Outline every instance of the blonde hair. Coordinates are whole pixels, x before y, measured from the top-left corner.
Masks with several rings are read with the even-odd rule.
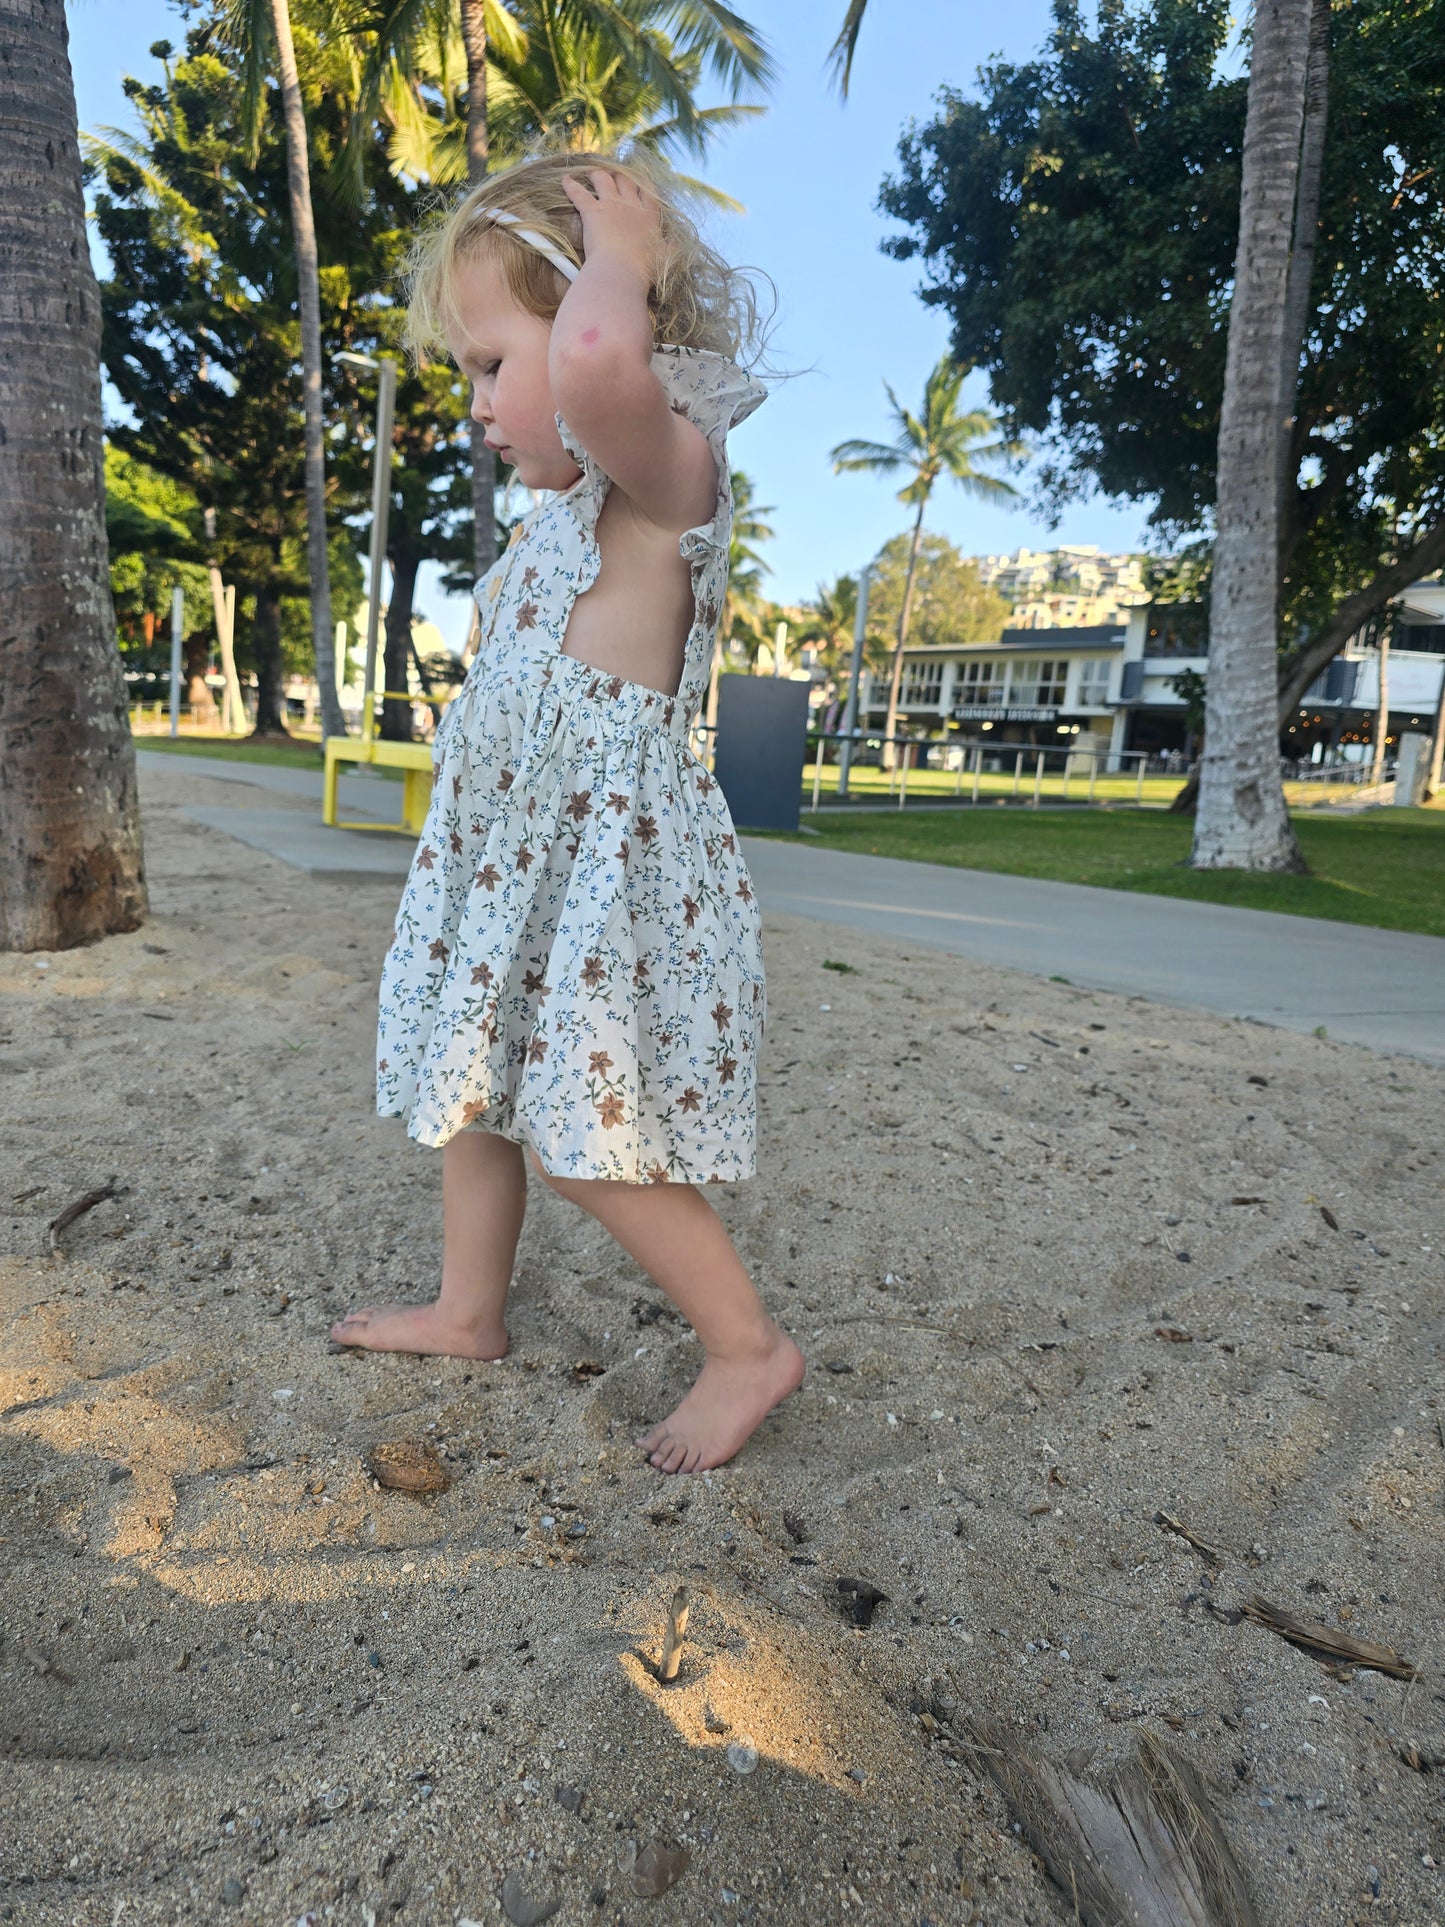
[[[748,273],[731,268],[705,240],[681,204],[681,188],[674,175],[650,155],[581,151],[540,153],[470,189],[420,229],[412,242],[405,268],[408,308],[405,342],[416,362],[446,345],[447,328],[455,316],[457,274],[479,258],[496,265],[512,298],[524,309],[550,323],[567,291],[567,281],[542,253],[484,215],[491,209],[510,214],[580,265],[583,259],[581,218],[563,189],[563,179],[597,167],[636,181],[660,202],[661,262],[648,298],[656,342],[713,351],[740,361],[760,358],[765,330]]]

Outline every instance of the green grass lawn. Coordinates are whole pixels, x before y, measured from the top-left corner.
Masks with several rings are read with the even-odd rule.
[[[137,734],[133,738],[137,750],[184,756],[214,758],[231,762],[268,764],[304,769],[320,774],[324,766],[320,741],[297,737],[285,742],[270,738],[258,742],[250,738],[192,735],[175,738]],[[365,772],[386,781],[402,782],[401,769],[375,765]],[[343,777],[357,773],[357,767],[347,764],[342,770]]]
[[[257,763],[309,769],[321,772],[323,761],[319,742],[296,739],[282,742],[272,737],[261,741],[223,736],[209,737],[190,734],[173,739],[165,735],[135,734],[134,740],[137,750],[160,752],[173,755],[206,757],[228,761]]]
[[[1385,809],[1355,818],[1294,817],[1296,832],[1311,873],[1303,877],[1191,871],[1187,866],[1193,823],[1155,811],[1110,809],[1064,813],[980,808],[963,811],[826,813],[803,819],[819,833],[801,840],[831,848],[1194,899],[1445,936],[1445,811]]]

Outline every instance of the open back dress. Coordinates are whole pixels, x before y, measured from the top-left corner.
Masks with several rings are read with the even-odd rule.
[[[759,912],[723,794],[687,741],[707,683],[726,588],[732,513],[726,433],[758,406],[766,391],[730,360],[713,352],[664,346],[651,359],[671,403],[708,438],[718,473],[714,516],[678,539],[690,567],[695,609],[675,695],[610,674],[561,653],[571,608],[600,572],[596,526],[610,483],[558,416],[560,437],[582,473],[570,490],[546,499],[517,526],[507,551],[477,585],[483,644],[435,735],[433,798],[403,895],[382,977],[377,1062],[377,1110],[406,1117],[411,1137],[437,1147],[465,1128],[485,1129],[530,1146],[550,1175],[635,1182],[735,1180],[754,1172],[757,1053],[765,1008]]]

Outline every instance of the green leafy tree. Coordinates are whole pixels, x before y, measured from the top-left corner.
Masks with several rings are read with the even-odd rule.
[[[832,450],[833,472],[909,473],[912,477],[898,493],[899,500],[915,508],[902,592],[898,602],[886,730],[891,739],[896,729],[904,650],[907,645],[917,575],[924,513],[937,481],[945,474],[976,499],[1011,502],[1018,494],[1010,483],[982,471],[1018,460],[1023,451],[1019,443],[999,436],[997,419],[987,410],[961,411],[958,401],[968,368],[945,358],[929,373],[921,412],[916,415],[902,406],[890,385],[884,384],[898,433],[892,444],[850,439]],[[885,748],[885,758],[891,767],[892,745]]]
[[[264,130],[254,164],[245,160],[240,87],[232,70],[211,50],[211,25],[191,29],[188,54],[172,67],[165,47],[162,84],[126,82],[142,131],[88,143],[97,225],[112,262],[112,275],[101,289],[102,359],[129,416],[109,428],[114,445],[217,511],[218,563],[238,588],[238,658],[254,666],[258,689],[257,731],[282,730],[283,628],[295,630],[287,599],[309,601],[308,524],[299,335],[294,296],[294,257],[286,217],[284,145]],[[340,264],[358,230],[333,212],[335,231],[322,230],[323,255]],[[350,298],[350,274],[338,263],[322,275],[330,316]],[[327,541],[331,564],[357,568],[349,536],[338,528]]]
[[[219,714],[206,681],[214,629],[210,581],[201,550],[202,509],[192,491],[108,444],[105,451],[106,517],[112,598],[116,613],[118,643],[126,670],[155,679],[169,674],[172,592],[179,586],[183,595],[183,665],[185,696],[193,722],[213,723]]]
[[[914,646],[956,647],[968,643],[998,640],[1012,612],[1006,599],[980,581],[977,561],[962,555],[946,537],[926,533],[921,537],[915,567],[909,635]],[[885,544],[872,566],[868,627],[877,634],[896,636],[903,597],[907,591],[911,536],[900,534]]]
[[[1227,0],[1127,0],[1086,23],[1081,7],[1060,3],[1048,42],[1032,61],[987,64],[973,97],[945,88],[935,117],[906,135],[880,205],[907,228],[887,250],[926,265],[923,299],[951,317],[954,352],[984,367],[1008,432],[1039,438],[1038,498],[1054,514],[1091,491],[1146,504],[1162,541],[1213,536],[1220,415],[1239,220],[1247,84],[1226,58],[1232,26]],[[1445,115],[1445,0],[1364,0],[1336,14],[1327,85],[1307,92],[1291,267],[1308,258],[1311,281],[1302,299],[1298,273],[1287,291],[1278,419],[1289,440],[1282,464],[1277,683],[1281,726],[1321,668],[1392,594],[1445,563],[1445,313],[1435,292],[1445,279]],[[1319,151],[1317,191],[1307,177],[1312,145]]]

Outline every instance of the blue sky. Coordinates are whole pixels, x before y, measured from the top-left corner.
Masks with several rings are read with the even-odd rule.
[[[717,145],[705,177],[746,205],[744,216],[715,216],[712,237],[730,258],[767,270],[779,288],[779,315],[771,355],[782,368],[797,371],[733,437],[733,460],[753,477],[774,529],[768,592],[784,602],[809,597],[819,582],[854,569],[907,524],[907,512],[881,478],[832,474],[828,450],[847,437],[890,439],[883,380],[889,380],[905,404],[918,405],[927,373],[948,345],[945,318],[918,300],[919,267],[879,253],[879,241],[895,229],[874,207],[881,181],[894,165],[899,135],[910,119],[926,120],[941,83],[969,90],[978,65],[995,54],[1024,59],[1038,47],[1049,25],[1048,0],[1015,0],[1001,12],[948,0],[871,0],[846,107],[836,101],[823,64],[844,10],[842,0],[741,0],[740,8],[771,43],[781,75],[766,114],[741,126]],[[134,124],[120,82],[127,71],[149,79],[157,70],[146,49],[157,39],[183,40],[184,22],[167,0],[70,0],[71,47],[81,127]],[[1027,512],[977,504],[943,481],[935,491],[926,522],[970,554],[1071,541],[1130,549],[1142,543],[1144,512],[1099,501],[1071,506],[1056,532]],[[417,602],[457,644],[465,630],[465,601],[446,607],[434,581],[423,578]],[[988,399],[980,377],[965,396],[979,405]]]

